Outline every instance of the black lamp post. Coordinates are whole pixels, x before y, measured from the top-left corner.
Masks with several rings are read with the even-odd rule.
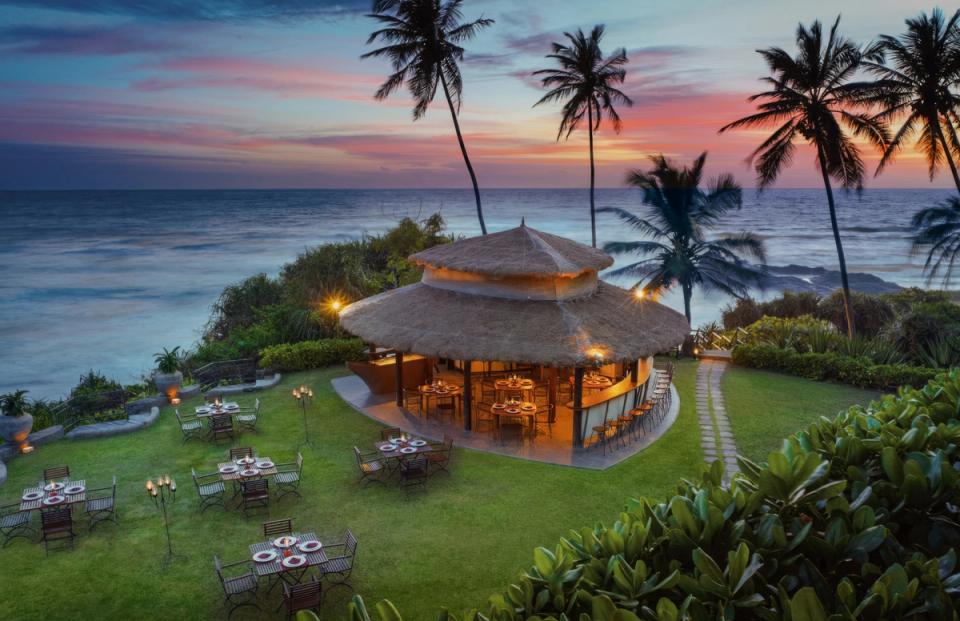
[[[305,437],[305,440],[298,446],[307,445],[311,445],[309,434],[306,412],[308,403],[312,400],[314,394],[312,390],[304,385],[301,386],[292,390],[292,396],[298,401],[302,411]]]
[[[169,519],[167,509],[167,503],[174,504],[176,497],[176,482],[168,475],[157,476],[157,481],[147,480],[145,485],[147,493],[153,500],[155,504],[162,512],[164,523],[168,549],[165,558],[165,564],[169,564],[173,558],[172,545],[169,527]]]

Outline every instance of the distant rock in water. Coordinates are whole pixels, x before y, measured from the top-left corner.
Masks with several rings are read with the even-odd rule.
[[[791,264],[783,266],[767,266],[767,271],[763,281],[763,288],[775,291],[808,292],[815,292],[822,295],[827,295],[841,286],[840,272],[819,267],[812,267]],[[894,292],[903,288],[899,285],[882,279],[870,273],[848,272],[850,289],[865,293],[874,294]]]

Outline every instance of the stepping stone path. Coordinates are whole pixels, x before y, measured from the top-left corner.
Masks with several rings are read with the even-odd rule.
[[[727,366],[725,361],[720,360],[702,359],[698,367],[696,383],[696,406],[701,434],[701,443],[705,460],[708,465],[717,460],[723,460],[725,467],[725,478],[728,483],[734,474],[740,471],[736,461],[737,450],[733,433],[726,413],[720,384]]]

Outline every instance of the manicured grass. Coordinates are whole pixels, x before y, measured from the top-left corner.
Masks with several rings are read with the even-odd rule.
[[[361,541],[352,584],[370,602],[390,597],[409,619],[432,619],[441,605],[458,612],[481,605],[489,594],[502,590],[516,574],[531,565],[532,549],[541,545],[552,547],[569,529],[615,519],[626,498],[641,495],[661,498],[672,490],[677,478],[696,474],[702,461],[693,402],[695,362],[680,362],[674,379],[681,395],[681,417],[658,443],[628,461],[603,472],[540,464],[466,450],[455,450],[452,476],[439,475],[431,479],[427,493],[408,500],[395,486],[357,486],[352,446],[369,449],[381,426],[350,409],[333,392],[328,381],[344,371],[332,369],[286,376],[282,385],[260,395],[264,414],[257,433],[244,435],[234,444],[249,445],[277,461],[291,461],[302,435],[302,419],[289,390],[302,382],[315,388],[316,398],[308,414],[315,447],[305,447],[303,498],[273,502],[270,518],[292,517],[296,528],[315,530],[323,538],[337,537],[349,526]],[[36,483],[44,467],[65,463],[92,488],[107,485],[113,473],[119,477],[120,526],[103,524],[90,534],[81,524],[75,550],[46,555],[40,544],[18,540],[0,552],[0,597],[6,618],[22,620],[63,618],[142,619],[208,619],[222,617],[221,591],[211,563],[214,553],[227,561],[247,559],[249,544],[261,539],[261,516],[244,517],[240,510],[196,512],[197,499],[190,476],[190,466],[209,472],[226,456],[227,443],[217,446],[194,440],[183,445],[171,411],[166,411],[150,430],[114,438],[52,444],[11,462],[8,481],[0,490],[3,504],[17,500],[23,487]],[[161,517],[142,488],[146,478],[169,472],[179,483],[179,495],[170,515],[175,560],[166,571],[161,563],[166,546]],[[338,588],[327,598],[322,618],[343,620],[350,593]],[[270,610],[280,601],[277,590],[262,599]],[[234,619],[272,617],[239,610]]]
[[[779,449],[785,437],[802,429],[822,415],[830,417],[854,404],[865,404],[878,397],[878,393],[829,382],[819,382],[793,376],[729,365],[722,381],[723,395],[739,453],[754,460],[765,461],[769,453]]]

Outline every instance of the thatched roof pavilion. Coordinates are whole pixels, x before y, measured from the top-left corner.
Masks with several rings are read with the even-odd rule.
[[[424,269],[421,282],[363,299],[345,308],[339,317],[343,328],[371,343],[403,352],[467,361],[480,360],[538,364],[550,367],[587,367],[602,362],[632,363],[681,344],[691,329],[682,315],[650,299],[640,299],[631,292],[599,280],[598,272],[614,263],[610,256],[597,249],[522,225],[517,228],[433,247],[409,257]]]

